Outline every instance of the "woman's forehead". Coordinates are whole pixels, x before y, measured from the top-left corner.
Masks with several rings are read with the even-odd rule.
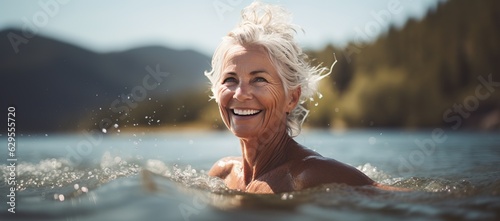
[[[234,68],[237,66],[264,66],[261,68],[270,68],[275,69],[269,58],[269,55],[265,48],[261,46],[250,45],[250,46],[235,45],[229,48],[223,61],[223,65],[224,69],[230,66]]]

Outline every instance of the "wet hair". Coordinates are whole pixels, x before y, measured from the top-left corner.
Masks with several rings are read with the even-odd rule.
[[[294,137],[300,134],[302,124],[309,112],[303,105],[304,101],[311,100],[316,95],[322,96],[317,91],[318,82],[323,78],[329,74],[328,69],[320,66],[311,66],[306,55],[295,41],[294,37],[299,27],[291,23],[291,14],[281,7],[274,5],[265,4],[260,2],[255,2],[242,10],[240,23],[224,37],[214,53],[212,60],[212,70],[205,73],[211,83],[212,98],[219,102],[215,95],[217,91],[222,73],[223,64],[227,51],[232,47],[236,45],[249,46],[260,46],[264,48],[269,55],[269,59],[276,69],[283,83],[284,89],[287,95],[291,91],[300,87],[301,91],[299,102],[296,106],[287,116],[287,129],[290,136]]]

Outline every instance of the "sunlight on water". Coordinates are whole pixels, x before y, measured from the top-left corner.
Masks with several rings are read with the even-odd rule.
[[[154,173],[170,179],[183,185],[183,186],[196,188],[210,191],[215,192],[226,191],[227,189],[224,183],[220,179],[211,177],[206,174],[205,171],[198,171],[190,165],[183,167],[177,165],[169,166],[165,165],[162,161],[156,160],[148,160],[145,165],[145,169]]]
[[[190,165],[180,166],[176,164],[168,165],[162,161],[153,159],[146,160],[141,162],[136,159],[128,161],[118,156],[112,156],[109,152],[105,152],[102,157],[99,166],[92,168],[77,168],[73,167],[64,159],[47,159],[43,160],[38,163],[22,163],[17,166],[18,175],[17,190],[22,191],[28,190],[31,192],[55,191],[54,194],[59,194],[56,200],[62,201],[61,198],[66,199],[84,194],[100,186],[122,177],[128,177],[139,174],[142,171],[149,171],[157,176],[180,184],[185,187],[199,189],[214,192],[223,192],[228,190],[220,179],[211,177],[206,174],[206,171],[198,170]],[[478,190],[470,181],[464,180],[449,180],[434,178],[421,178],[413,177],[407,178],[393,177],[369,163],[356,167],[361,171],[374,180],[385,185],[391,185],[408,188],[419,191],[428,192],[450,192],[458,194],[465,194]],[[498,195],[500,193],[498,183],[495,184],[498,186],[492,186],[490,194]],[[7,176],[6,166],[2,166],[1,174],[5,179]],[[282,199],[289,199],[290,197],[282,197]]]
[[[199,214],[191,220],[203,220],[203,213],[218,214],[222,211],[236,211],[252,213],[256,211],[267,211],[291,213],[303,218],[312,217],[344,219],[357,219],[373,213],[383,218],[404,219],[411,217],[419,217],[423,219],[460,220],[490,220],[500,216],[500,171],[488,166],[479,167],[464,175],[406,177],[396,176],[394,172],[386,172],[370,162],[354,166],[380,184],[406,188],[412,190],[408,192],[393,192],[380,190],[372,187],[355,187],[338,184],[328,184],[305,190],[293,192],[267,195],[249,194],[228,189],[220,179],[209,177],[203,167],[193,164],[180,165],[181,159],[175,162],[127,155],[120,152],[106,150],[95,160],[75,167],[64,158],[49,158],[31,162],[20,162],[17,166],[17,190],[20,212],[35,217],[44,217],[48,220],[64,220],[69,217],[90,215],[87,220],[100,220],[110,207],[118,213],[128,214],[135,213],[151,218],[156,216],[147,215],[163,210],[167,213],[181,220],[190,214]],[[7,180],[8,172],[6,165],[0,165],[0,176]],[[184,142],[193,145],[204,143],[189,136]],[[139,207],[133,203],[140,199],[144,203]],[[1,188],[6,188],[5,182]]]

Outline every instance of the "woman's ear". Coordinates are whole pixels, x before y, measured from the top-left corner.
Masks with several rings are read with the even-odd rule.
[[[300,86],[293,90],[292,90],[290,94],[289,93],[290,99],[288,105],[288,112],[290,112],[295,108],[299,101],[301,94],[301,88]]]

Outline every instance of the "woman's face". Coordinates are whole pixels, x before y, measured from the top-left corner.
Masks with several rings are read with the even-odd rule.
[[[217,97],[219,102],[219,109],[223,120],[226,125],[237,137],[244,138],[251,138],[266,133],[275,133],[279,131],[286,130],[286,113],[291,111],[297,103],[300,93],[300,89],[289,93],[287,97],[282,82],[277,71],[270,61],[267,53],[264,48],[257,46],[247,46],[235,45],[227,51],[223,64],[221,78],[218,83]]]

